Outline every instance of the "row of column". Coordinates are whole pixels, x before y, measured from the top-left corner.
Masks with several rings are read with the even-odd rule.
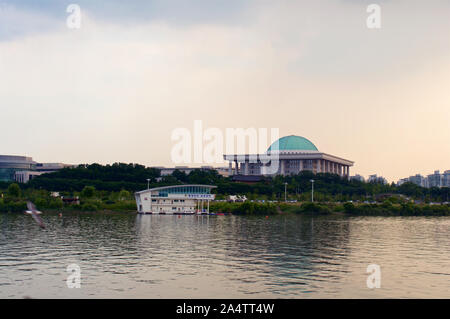
[[[350,174],[350,168],[349,166],[321,159],[317,160],[315,160],[316,162],[316,170],[314,170],[318,173],[333,173],[337,174],[341,176],[349,176]]]

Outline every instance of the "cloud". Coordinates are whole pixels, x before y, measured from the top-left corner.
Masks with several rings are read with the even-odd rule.
[[[46,14],[36,11],[19,9],[13,5],[4,3],[0,3],[0,42],[5,41],[9,41],[17,37],[30,36],[47,32],[53,32],[64,27],[65,20],[59,20]]]
[[[113,23],[125,26],[130,25],[146,24],[154,22],[165,23],[180,27],[187,27],[202,24],[237,24],[243,22],[243,15],[254,0],[137,0],[131,1],[109,0],[79,0],[75,1],[42,0],[38,2],[31,0],[20,0],[16,1],[0,2],[0,40],[10,39],[14,37],[43,32],[54,31],[64,25],[68,15],[66,11],[68,5],[72,3],[79,5],[83,13],[106,23]]]
[[[0,43],[0,92],[2,152],[31,155],[40,161],[59,161],[71,163],[124,161],[155,165],[170,165],[171,131],[178,127],[190,128],[195,119],[203,119],[205,127],[279,127],[281,135],[298,134],[310,138],[321,150],[357,161],[356,171],[363,174],[378,173],[392,179],[414,173],[406,170],[444,169],[450,155],[442,146],[450,137],[447,129],[449,96],[445,84],[450,82],[449,23],[445,13],[448,3],[438,1],[426,4],[399,1],[383,5],[383,25],[381,31],[368,30],[365,26],[365,6],[358,2],[338,1],[297,2],[281,1],[247,2],[245,9],[232,6],[223,14],[219,6],[194,13],[196,6],[188,8],[163,6],[151,20],[141,17],[130,8],[122,12],[117,3],[99,15],[100,5],[84,10],[81,30],[71,30],[65,27],[66,13],[54,12],[44,5],[38,9],[30,5],[10,7],[8,17],[12,21],[29,21],[23,30],[4,32],[9,39]],[[423,147],[441,153],[432,158],[420,151]],[[185,26],[177,22],[177,16],[184,14]],[[36,31],[35,25],[46,25],[42,32]],[[221,18],[207,15],[214,10]]]

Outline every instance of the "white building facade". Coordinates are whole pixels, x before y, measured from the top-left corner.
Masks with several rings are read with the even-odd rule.
[[[138,192],[135,193],[136,204],[138,213],[143,214],[209,214],[209,207],[210,201],[214,200],[215,195],[210,192],[217,186],[205,185],[174,185],[149,189]]]

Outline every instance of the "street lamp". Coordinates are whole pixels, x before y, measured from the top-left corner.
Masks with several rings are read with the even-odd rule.
[[[284,183],[285,187],[285,203],[287,200],[287,184],[289,183],[286,182]]]
[[[147,179],[147,189],[149,189],[149,185],[150,179]]]
[[[310,180],[312,184],[312,188],[311,201],[314,202],[314,180],[312,179]]]

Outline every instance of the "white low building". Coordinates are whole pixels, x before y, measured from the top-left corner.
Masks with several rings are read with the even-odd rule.
[[[211,200],[214,200],[215,196],[210,191],[217,186],[203,185],[174,185],[149,189],[138,192],[135,193],[135,197],[138,213],[143,214],[209,214],[209,204]]]

